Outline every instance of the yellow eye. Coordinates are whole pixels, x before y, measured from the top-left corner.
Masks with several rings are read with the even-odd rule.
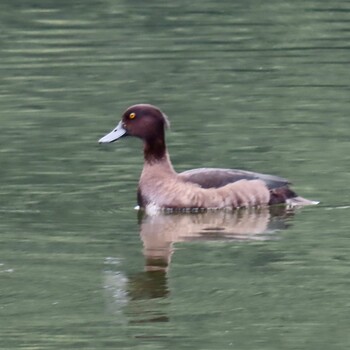
[[[134,113],[130,113],[129,115],[129,119],[134,119],[136,116],[136,114]]]

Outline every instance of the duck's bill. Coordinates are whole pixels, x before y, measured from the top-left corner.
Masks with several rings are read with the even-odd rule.
[[[107,134],[98,141],[100,143],[109,143],[113,142],[126,135],[126,130],[123,128],[122,123],[123,122],[119,122],[115,129],[114,129],[109,133]]]

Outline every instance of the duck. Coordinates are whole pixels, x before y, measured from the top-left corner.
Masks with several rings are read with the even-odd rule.
[[[165,138],[165,132],[170,126],[168,118],[158,107],[150,104],[138,104],[128,107],[124,112],[120,121],[114,129],[98,140],[99,144],[111,143],[125,137],[133,136],[143,140],[144,163],[138,185],[137,196],[138,208],[149,213],[161,211],[188,211],[228,209],[232,210],[240,208],[244,208],[277,205],[298,206],[309,205],[318,203],[297,195],[290,187],[291,183],[287,179],[277,176],[244,170],[224,168],[199,168],[177,173],[172,165],[166,145]]]

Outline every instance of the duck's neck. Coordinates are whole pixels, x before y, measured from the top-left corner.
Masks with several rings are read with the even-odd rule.
[[[165,171],[166,168],[172,172],[174,172],[166,147],[165,142],[164,135],[163,137],[151,138],[144,141],[144,161],[146,166],[157,166],[161,165]]]
[[[166,154],[166,147],[164,138],[158,137],[160,138],[152,138],[144,140],[144,158],[145,162],[152,163],[161,161],[165,156]]]

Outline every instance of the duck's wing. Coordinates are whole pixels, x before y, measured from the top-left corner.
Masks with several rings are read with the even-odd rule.
[[[197,184],[204,188],[218,188],[237,181],[244,179],[250,180],[254,180],[258,179],[264,181],[269,189],[275,189],[288,186],[290,183],[287,179],[272,175],[264,174],[242,170],[234,169],[208,168],[199,168],[197,169],[189,170],[178,174],[185,181],[192,182]]]

